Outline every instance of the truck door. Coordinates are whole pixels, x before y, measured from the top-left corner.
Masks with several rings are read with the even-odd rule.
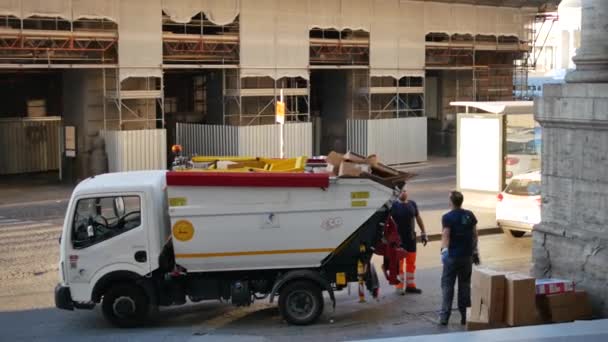
[[[70,234],[70,243],[67,244],[65,266],[67,270],[68,280],[75,296],[79,285],[94,286],[90,282],[101,269],[115,267],[119,270],[128,270],[135,271],[140,274],[146,274],[150,272],[148,235],[146,227],[150,224],[144,194],[132,193],[133,194],[104,195],[77,199],[72,215],[72,222]]]

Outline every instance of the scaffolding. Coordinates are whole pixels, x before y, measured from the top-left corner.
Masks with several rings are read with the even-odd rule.
[[[275,105],[279,98],[282,89],[286,105],[285,118],[286,122],[310,122],[310,82],[300,77],[286,77],[276,80],[269,77],[241,77],[240,69],[225,69],[223,73],[224,95],[223,111],[224,115],[224,124],[235,125],[248,125],[271,124],[275,121]]]
[[[361,30],[356,31],[348,30],[338,31],[334,29],[321,29],[315,28],[310,31],[310,36],[309,40],[310,44],[309,54],[310,65],[369,65],[369,33]]]
[[[403,77],[398,80],[392,77],[374,77],[370,76],[369,70],[352,70],[352,90],[353,94],[352,101],[352,111],[350,119],[372,119],[393,118],[416,117],[424,116],[424,77]]]
[[[60,18],[32,17],[22,19],[11,16],[0,16],[0,63],[13,64],[79,64],[84,65],[115,64],[117,60],[117,43],[118,37],[116,24],[107,20],[82,19],[74,21],[68,21]]]
[[[516,93],[516,85],[523,84],[523,88],[527,88],[527,69],[524,62],[530,49],[530,40],[521,40],[516,37],[478,35],[450,35],[442,33],[429,33],[426,38],[426,70],[461,70],[470,72],[471,81],[464,84],[456,83],[456,93],[451,100],[499,101],[512,99]],[[516,81],[516,77],[521,77],[521,80]]]
[[[189,23],[174,23],[167,15],[163,15],[163,57],[164,63],[169,64],[201,63],[218,65],[239,63],[239,18],[237,17],[234,22],[222,26],[214,24],[202,13],[198,13]]]
[[[141,78],[129,78],[121,82],[119,68],[108,70],[102,68],[103,106],[103,130],[114,129],[118,130],[129,129],[147,129],[164,128],[165,124],[165,114],[163,80],[162,78],[149,77]],[[108,103],[114,110],[110,112],[115,114],[115,116],[109,115]],[[160,115],[156,114],[160,111]]]
[[[525,29],[529,46],[525,52],[523,57],[514,63],[514,98],[521,100],[531,100],[533,92],[528,86],[528,73],[536,68],[536,65],[554,26],[555,22],[559,21],[558,13],[554,11],[543,12],[535,13],[526,23]],[[546,25],[547,30],[544,29]]]

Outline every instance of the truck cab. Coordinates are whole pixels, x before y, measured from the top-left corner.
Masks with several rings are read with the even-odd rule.
[[[159,258],[170,236],[169,219],[167,211],[165,177],[165,171],[136,172],[105,174],[86,179],[75,188],[68,206],[61,238],[59,274],[60,282],[56,290],[56,302],[58,307],[66,309],[93,307],[109,291],[111,287],[150,275],[159,268]],[[120,316],[121,306],[123,311],[136,310],[131,302],[119,302],[112,309],[115,316]]]

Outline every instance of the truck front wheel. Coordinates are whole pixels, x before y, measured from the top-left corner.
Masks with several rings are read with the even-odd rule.
[[[312,282],[308,281],[294,281],[284,286],[281,290],[279,296],[279,309],[284,319],[289,323],[296,325],[307,325],[313,323],[319,318],[323,311],[324,303],[321,288]]]
[[[141,325],[145,322],[149,315],[149,301],[143,289],[134,283],[125,283],[112,286],[103,294],[102,310],[105,317],[108,321],[117,326],[123,328],[129,328]]]

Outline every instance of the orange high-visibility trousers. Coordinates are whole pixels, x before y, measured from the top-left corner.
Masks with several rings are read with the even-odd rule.
[[[399,271],[400,279],[405,279],[405,286],[409,288],[416,288],[415,280],[416,260],[416,252],[407,252],[406,258],[400,260],[399,265]],[[398,289],[404,289],[404,283],[402,282],[394,286]]]

